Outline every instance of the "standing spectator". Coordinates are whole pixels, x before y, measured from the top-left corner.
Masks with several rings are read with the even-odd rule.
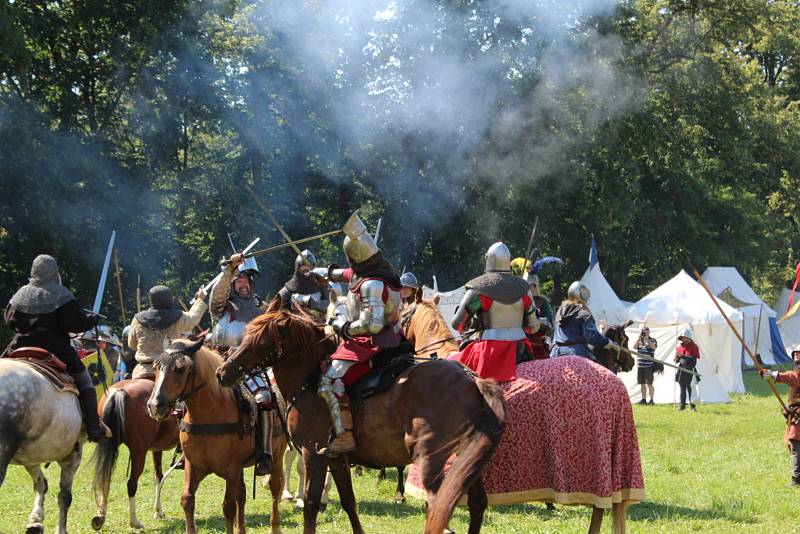
[[[654,405],[654,387],[653,382],[656,363],[651,360],[641,357],[637,357],[637,382],[641,388],[641,399],[638,404],[648,404],[647,397],[648,388],[650,396],[649,404]],[[657,342],[654,338],[650,336],[650,329],[645,325],[643,325],[638,338],[634,345],[634,350],[654,358],[657,346]]]
[[[692,411],[696,411],[695,404],[691,402],[691,385],[697,363],[700,357],[699,347],[693,342],[691,329],[687,326],[678,338],[679,344],[676,351],[675,360],[679,367],[676,373],[675,380],[680,384],[680,399],[681,401],[680,410],[685,410],[687,398]],[[684,369],[690,372],[684,372],[683,369]]]
[[[793,370],[784,372],[771,371],[767,369],[760,368],[759,372],[764,379],[767,374],[771,375],[775,382],[788,384],[790,387],[788,399],[788,411],[785,415],[788,421],[784,436],[791,455],[792,471],[792,485],[800,485],[800,421],[798,417],[800,413],[800,345],[790,353],[794,362]]]

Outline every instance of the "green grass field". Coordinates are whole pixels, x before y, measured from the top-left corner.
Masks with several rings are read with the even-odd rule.
[[[673,533],[686,532],[721,533],[758,532],[799,532],[796,507],[799,492],[788,486],[790,469],[788,452],[782,441],[783,421],[774,398],[756,374],[747,371],[744,379],[750,393],[735,397],[731,404],[699,406],[697,413],[676,411],[672,406],[634,406],[646,483],[647,501],[629,509],[629,529],[635,533]],[[410,499],[408,505],[393,504],[394,472],[387,481],[377,484],[375,475],[370,471],[355,480],[360,515],[368,533],[420,533],[424,519],[421,503]],[[586,507],[559,507],[551,513],[541,503],[489,508],[483,531],[489,533],[585,532],[591,514]],[[183,533],[183,514],[179,502],[183,476],[172,476],[165,487],[164,508],[167,520],[155,520],[152,515],[154,486],[150,465],[139,483],[139,517],[146,525],[145,533]],[[3,506],[0,524],[1,533],[22,532],[34,498],[29,477],[21,467],[12,466],[0,494]],[[89,461],[93,447],[87,446],[74,488],[74,500],[69,519],[70,532],[92,532],[89,522],[94,513]],[[204,532],[225,532],[221,506],[223,485],[219,479],[208,478],[199,489],[197,506],[198,526]],[[112,487],[111,503],[104,532],[129,533],[125,477],[127,456],[124,447]],[[260,488],[256,501],[247,501],[248,528],[253,532],[268,532],[270,503],[269,492]],[[319,517],[319,533],[349,532],[349,524],[333,490],[331,506]],[[51,489],[45,504],[47,530],[51,531],[57,517],[57,464],[46,469]],[[286,503],[281,505],[284,533],[302,531],[302,513]],[[466,532],[467,510],[459,508],[452,524],[457,532]],[[609,517],[603,527],[610,532]]]

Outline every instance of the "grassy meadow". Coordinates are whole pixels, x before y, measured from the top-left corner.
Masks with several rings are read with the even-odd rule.
[[[784,419],[773,396],[754,372],[745,372],[748,394],[735,397],[729,405],[699,405],[697,413],[676,411],[672,406],[634,406],[648,500],[629,509],[629,530],[635,533],[758,533],[799,531],[797,510],[798,490],[789,487],[790,467],[788,451],[782,441]],[[396,474],[389,472],[389,480],[377,484],[374,472],[355,479],[360,516],[367,532],[400,534],[422,532],[423,510],[421,503],[412,499],[405,505],[395,505],[392,500]],[[482,532],[508,534],[515,533],[586,532],[591,512],[585,507],[559,507],[551,513],[540,503],[489,508]],[[152,510],[154,486],[150,464],[139,483],[138,511],[147,533],[183,533],[183,514],[179,502],[183,475],[173,476],[166,484],[163,503],[167,520],[153,519]],[[13,465],[0,492],[4,511],[0,516],[0,533],[22,532],[34,500],[30,480],[24,469]],[[94,513],[90,463],[92,447],[88,445],[74,487],[74,499],[69,518],[70,532],[93,532],[89,523]],[[225,532],[221,506],[223,485],[220,479],[208,478],[199,488],[197,505],[198,527],[205,532]],[[105,533],[130,533],[125,485],[127,450],[123,448],[112,489]],[[256,500],[247,502],[248,527],[251,532],[268,532],[270,503],[268,491],[260,488]],[[333,489],[331,506],[320,516],[318,532],[331,534],[351,531]],[[47,531],[53,529],[57,516],[58,465],[53,464],[45,472],[51,484],[45,506]],[[285,503],[281,505],[284,533],[302,532],[302,512]],[[458,510],[452,524],[457,533],[465,532],[468,518],[465,508]],[[605,519],[604,530],[610,532],[610,518]]]

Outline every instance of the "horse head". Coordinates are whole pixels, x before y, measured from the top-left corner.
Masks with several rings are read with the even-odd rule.
[[[172,342],[165,350],[153,363],[155,371],[155,385],[147,404],[148,413],[154,420],[161,421],[169,414],[177,402],[191,390],[195,354],[203,347],[203,339],[193,342],[182,340]]]

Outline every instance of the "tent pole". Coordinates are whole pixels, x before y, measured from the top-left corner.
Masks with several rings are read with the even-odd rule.
[[[689,261],[689,266],[697,280],[707,293],[714,303],[733,332],[747,352],[756,367],[759,371],[765,370],[759,360],[745,342],[742,336],[722,308],[717,299],[695,267]],[[784,401],[777,390],[774,382],[770,376],[766,381],[771,390],[783,408],[783,413],[787,413],[788,409]]]

